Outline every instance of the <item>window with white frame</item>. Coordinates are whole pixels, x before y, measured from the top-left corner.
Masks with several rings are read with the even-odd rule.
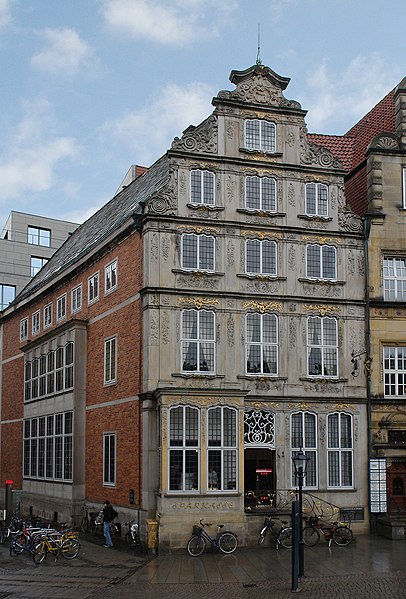
[[[32,314],[32,334],[37,334],[40,330],[40,312],[39,310]]]
[[[31,256],[30,261],[30,273],[31,277],[34,277],[48,261],[48,259],[41,257],[39,257]]]
[[[98,300],[99,298],[99,272],[95,272],[88,280],[88,302],[89,304]]]
[[[117,358],[116,352],[117,352],[117,337],[112,337],[105,340],[104,343],[104,384],[111,384],[116,382]]]
[[[199,471],[200,457],[200,413],[198,408],[187,406],[178,406],[170,408],[169,413],[169,491],[198,491],[200,486],[200,475]]]
[[[305,200],[305,213],[310,216],[317,216],[328,217],[328,189],[327,185],[320,183],[306,183]]]
[[[54,480],[71,482],[73,478],[73,411],[54,414],[24,420],[24,457],[23,472],[24,478]]]
[[[385,397],[398,397],[402,398],[406,397],[406,347],[397,346],[399,347],[383,347],[383,354],[384,376],[384,391]]]
[[[271,212],[275,212],[277,205],[277,190],[276,181],[274,178],[253,176],[247,176],[245,179],[245,208],[251,210],[259,210]]]
[[[108,432],[103,434],[103,486],[115,486],[116,482],[116,433],[112,433]]]
[[[56,307],[57,311],[57,322],[66,318],[66,310],[67,298],[66,293],[58,298],[57,299]]]
[[[215,313],[212,311],[191,309],[182,311],[181,320],[182,320],[181,327],[182,334],[181,343],[181,360],[183,372],[190,372],[215,373]]]
[[[82,285],[80,284],[71,290],[71,311],[72,313],[80,311],[82,306]]]
[[[105,266],[105,293],[109,293],[117,288],[117,280],[118,264],[117,260],[112,261],[112,262]]]
[[[237,413],[236,409],[223,406],[210,408],[209,407],[207,417],[207,441],[208,445],[207,450],[207,485],[209,491],[228,491],[237,489],[237,448],[238,430],[237,426],[238,422]]]
[[[28,318],[23,318],[25,319],[20,320],[20,341],[26,340],[28,337]]]
[[[51,232],[50,230],[32,226],[28,226],[27,240],[29,244],[38,245],[48,247],[50,247],[51,243]]]
[[[245,253],[246,257],[245,264],[245,269],[247,274],[256,274],[273,276],[277,276],[277,245],[275,241],[267,240],[247,239],[245,243]]]
[[[333,246],[313,244],[308,244],[306,248],[306,276],[310,278],[332,280],[336,280],[336,248]]]
[[[15,299],[16,287],[12,285],[2,284],[0,284],[0,310],[3,310]]]
[[[291,414],[291,459],[302,449],[309,459],[306,470],[306,476],[304,477],[303,486],[306,488],[317,488],[317,420],[315,414],[308,412],[299,412]],[[292,486],[298,486],[292,460],[290,460],[291,464],[291,474]]]
[[[245,119],[244,138],[244,145],[246,149],[274,153],[276,150],[276,124],[265,120],[255,119]]]
[[[247,374],[278,375],[278,320],[276,315],[272,314],[250,313],[246,315],[246,370]]]
[[[44,329],[49,328],[52,324],[52,311],[53,305],[52,303],[45,305],[43,312],[43,323]]]
[[[383,260],[383,273],[384,295],[384,300],[389,301],[406,301],[406,257],[385,257]]]
[[[61,392],[73,389],[74,385],[74,346],[73,342],[69,342],[63,346],[58,346],[55,350],[51,350],[46,354],[42,354],[38,357],[34,357],[25,361],[24,392],[24,397],[25,401],[33,400],[53,395],[56,392]]]
[[[191,234],[182,234],[182,243],[181,262],[182,268],[193,270],[209,271],[213,273],[215,266],[215,239],[213,236],[203,235],[198,235],[193,233]]]
[[[215,173],[205,170],[192,170],[190,173],[190,200],[192,204],[203,204],[211,206],[215,206]]]
[[[327,415],[328,443],[328,487],[353,487],[353,432],[352,415],[343,413],[333,413]]]
[[[338,328],[336,318],[328,317],[308,317],[307,322],[307,351],[308,375],[312,376],[333,377],[338,377]]]

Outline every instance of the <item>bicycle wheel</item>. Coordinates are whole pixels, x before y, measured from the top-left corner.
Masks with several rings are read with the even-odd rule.
[[[237,549],[238,543],[237,538],[235,534],[231,532],[225,532],[219,535],[218,542],[218,546],[220,550],[224,553],[228,554],[233,552]]]
[[[258,540],[258,546],[262,545],[265,539],[267,530],[267,526],[264,526],[260,532]]]
[[[45,541],[41,541],[36,544],[36,545],[33,551],[33,560],[35,564],[40,564],[44,560],[46,556],[47,550],[46,542]]]
[[[110,528],[111,536],[113,541],[116,542],[119,540],[120,536],[120,531],[119,527],[115,524],[112,524]]]
[[[83,533],[87,533],[89,529],[89,522],[87,517],[85,515],[82,519],[81,525],[81,529]]]
[[[0,544],[3,545],[4,545],[8,538],[10,534],[10,531],[8,527],[6,526],[4,526],[1,531],[0,534]]]
[[[319,542],[320,538],[320,532],[312,526],[308,526],[303,529],[303,541],[306,546],[310,547],[314,546]]]
[[[279,536],[279,540],[281,544],[283,547],[288,549],[292,548],[292,528],[288,527],[281,529]]]
[[[61,550],[62,556],[67,559],[73,559],[78,555],[80,547],[80,544],[78,540],[73,538],[68,538],[62,543]]]
[[[20,554],[23,552],[27,545],[28,541],[28,537],[22,532],[12,538],[11,545],[11,550],[16,554]]]
[[[346,546],[351,543],[353,538],[353,534],[351,530],[347,527],[343,526],[339,526],[339,527],[335,529],[333,533],[332,538],[335,544],[339,546]]]
[[[187,546],[187,550],[190,555],[194,557],[199,556],[204,552],[206,545],[205,540],[201,537],[195,535],[191,537],[191,538],[188,542]]]

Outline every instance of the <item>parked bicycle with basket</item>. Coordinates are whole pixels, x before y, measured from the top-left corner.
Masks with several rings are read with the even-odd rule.
[[[349,545],[353,539],[353,532],[349,527],[338,522],[329,523],[323,522],[317,517],[313,517],[309,518],[309,525],[303,529],[303,541],[305,545],[311,547],[317,545],[322,535],[328,543],[330,548],[332,542],[339,546],[343,547]]]
[[[281,527],[275,527],[275,522],[269,514],[265,515],[264,523],[259,535],[258,542],[258,546],[262,545],[265,539],[267,532],[270,531],[276,543],[276,547],[278,550],[280,545],[288,549],[292,547],[292,528],[289,526],[287,526],[288,522],[284,520],[281,520]]]
[[[206,523],[205,524],[201,518],[200,522],[200,526],[193,526],[193,534],[187,544],[187,550],[190,555],[194,557],[200,556],[204,551],[207,545],[208,544],[226,554],[229,554],[235,551],[238,545],[237,536],[236,534],[230,531],[223,531],[224,525],[218,524],[216,536],[211,537],[205,529],[206,526],[212,526],[212,524]]]

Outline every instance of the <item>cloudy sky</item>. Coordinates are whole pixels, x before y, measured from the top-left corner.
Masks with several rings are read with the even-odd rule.
[[[244,69],[255,63],[257,55],[258,24],[260,28],[260,59],[280,75],[292,78],[284,96],[299,101],[308,112],[307,121],[309,132],[343,134],[405,76],[404,47],[405,0],[392,0],[387,4],[375,0],[0,0],[0,227],[12,209],[81,223],[113,196],[131,164],[150,165],[164,153],[187,126],[200,122],[212,112],[211,99],[219,90],[234,88],[228,79],[231,69]]]

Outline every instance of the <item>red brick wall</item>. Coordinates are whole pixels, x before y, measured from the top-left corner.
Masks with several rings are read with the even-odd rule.
[[[366,166],[345,182],[345,194],[347,202],[351,207],[354,212],[362,216],[367,212],[367,177]]]

